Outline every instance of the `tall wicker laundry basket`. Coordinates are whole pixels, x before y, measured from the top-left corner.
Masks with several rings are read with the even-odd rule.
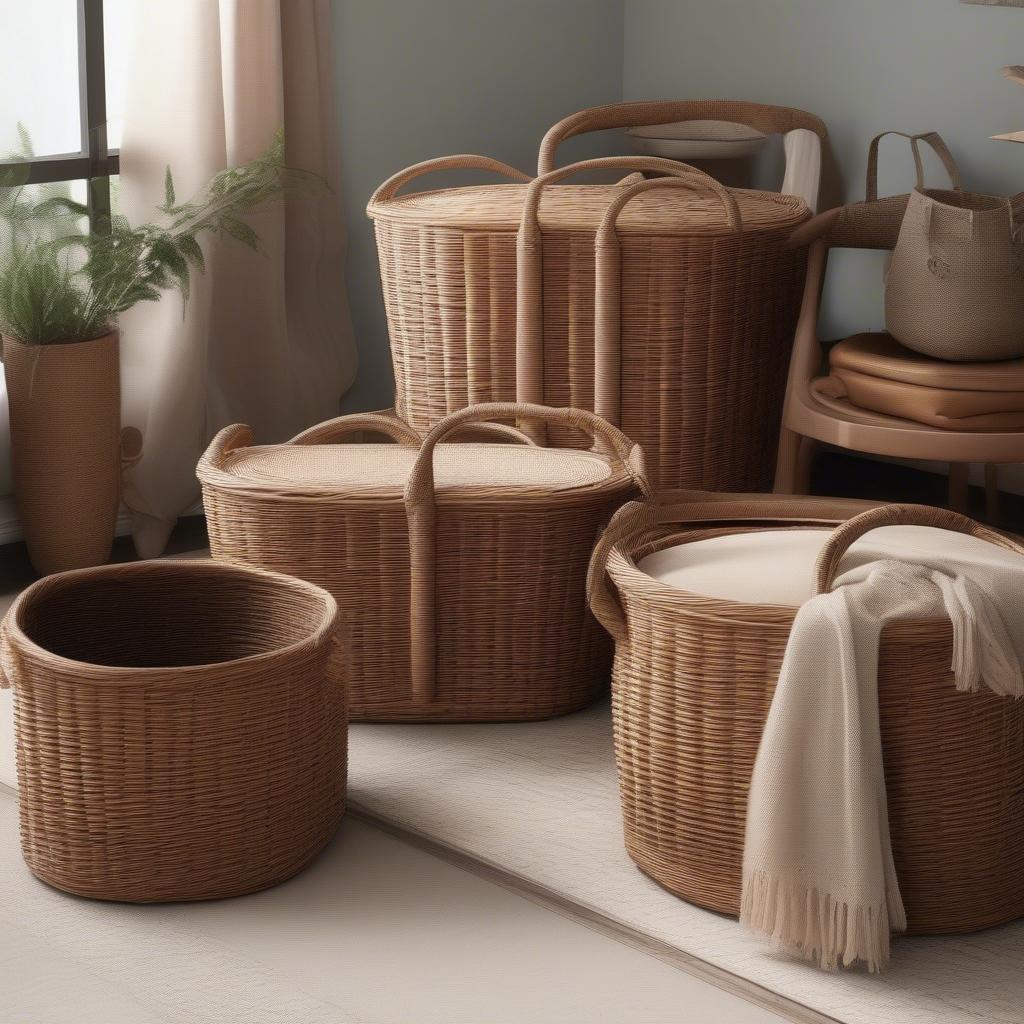
[[[606,320],[602,344],[614,346],[614,358],[604,360],[605,381],[616,380],[620,397],[612,420],[646,449],[657,486],[768,489],[805,260],[803,252],[785,247],[788,234],[811,215],[802,199],[777,193],[726,189],[692,167],[652,157],[609,157],[550,171],[527,183],[523,174],[485,157],[456,156],[419,164],[397,174],[379,188],[367,207],[375,226],[396,381],[396,411],[421,432],[456,408],[499,399],[595,409],[595,241],[613,203],[617,214],[603,229],[603,249],[615,251],[599,281],[599,316]],[[400,195],[399,190],[425,173],[467,167],[503,174],[515,183],[445,189]],[[630,186],[567,183],[576,172],[601,169],[621,173],[644,171],[687,178],[691,188],[628,191]],[[824,135],[820,121],[802,112],[747,104],[723,104],[716,117],[773,123],[778,131],[800,122]],[[693,116],[694,105],[682,104],[629,105],[636,124]],[[555,431],[551,440],[559,446],[579,443],[566,431]]]
[[[195,900],[239,895],[280,883],[304,868],[332,837],[344,810],[346,774],[345,696],[342,681],[330,669],[339,640],[337,606],[328,592],[297,579],[210,562],[161,560],[72,571],[47,577],[21,593],[0,628],[3,672],[14,688],[22,851],[32,872],[51,885],[87,897],[136,902]]]
[[[748,785],[796,608],[779,604],[748,603],[681,589],[641,569],[644,559],[673,548],[746,535],[752,544],[777,531],[836,529],[821,549],[816,571],[818,593],[828,588],[849,545],[872,529],[893,524],[918,524],[969,533],[1021,553],[1023,546],[951,512],[917,506],[880,506],[825,499],[690,494],[686,500],[661,506],[631,503],[619,512],[595,549],[590,575],[592,609],[616,639],[613,691],[614,731],[627,849],[640,868],[683,899],[721,912],[738,914]],[[879,659],[879,702],[892,846],[910,932],[950,933],[976,930],[1024,916],[1024,702],[984,692],[958,693],[951,674],[951,625],[938,620],[894,622],[883,631]],[[718,547],[717,569],[728,568]],[[808,567],[808,591],[815,573]]]
[[[319,426],[283,445],[249,447],[250,429],[239,425],[221,431],[199,464],[213,555],[226,561],[277,569],[321,585],[334,594],[352,633],[347,665],[351,717],[358,720],[467,721],[539,719],[580,709],[607,687],[611,645],[586,607],[585,576],[593,541],[614,510],[631,496],[648,490],[641,449],[590,412],[508,404],[466,408],[443,420],[422,442],[396,419],[377,415],[348,416]],[[557,450],[510,443],[439,443],[471,424],[519,418],[573,427],[598,439],[595,451]],[[364,430],[389,433],[399,444],[340,444],[345,435]]]

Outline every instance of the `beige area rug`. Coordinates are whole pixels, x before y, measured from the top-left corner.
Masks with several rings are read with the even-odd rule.
[[[1024,1021],[1024,921],[967,937],[896,939],[891,969],[882,977],[850,972],[829,974],[773,954],[730,919],[696,908],[670,895],[636,869],[623,849],[608,705],[604,704],[579,714],[543,723],[496,725],[353,725],[350,746],[350,800],[356,811],[525,893],[650,950],[798,1021],[838,1020],[846,1024],[1019,1024]]]

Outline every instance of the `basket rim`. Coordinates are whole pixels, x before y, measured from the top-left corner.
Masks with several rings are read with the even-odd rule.
[[[617,544],[608,557],[608,573],[618,589],[648,598],[686,606],[687,614],[716,621],[729,620],[749,625],[752,617],[765,616],[765,624],[789,625],[795,617],[798,607],[780,604],[757,604],[704,595],[662,582],[639,568],[633,552],[642,546],[645,555],[678,544],[702,539],[707,535],[727,535],[743,532],[762,532],[771,526],[722,525],[718,527],[710,525],[706,528],[670,530],[661,537],[641,545],[630,545],[630,551],[625,551],[622,544]],[[829,524],[810,522],[803,526],[796,524],[788,528],[823,528]],[[688,540],[680,539],[686,533]]]
[[[518,234],[521,226],[521,210],[515,211],[506,219],[496,214],[490,218],[478,218],[467,213],[463,216],[446,218],[436,209],[420,210],[420,203],[446,197],[468,198],[500,192],[518,191],[525,197],[529,183],[500,183],[445,187],[401,194],[388,199],[367,203],[366,214],[371,221],[381,220],[451,231]],[[730,187],[729,191],[739,197],[790,211],[790,217],[780,217],[777,222],[745,226],[741,235],[770,235],[777,232],[788,232],[812,215],[805,201],[797,196],[768,190]],[[617,233],[621,235],[675,238],[713,238],[731,237],[733,233],[725,221],[715,226],[679,225],[673,230],[664,224],[642,228],[632,226],[625,220],[618,225]],[[546,220],[543,196],[538,211],[541,230],[559,232],[597,231],[601,217],[588,226],[572,223],[563,215],[552,214],[549,209]],[[620,187],[613,183],[560,183],[549,186],[548,192],[565,189],[586,195],[602,189],[611,201],[618,193]]]
[[[745,626],[791,626],[801,606],[745,602],[705,595],[662,582],[639,568],[633,552],[642,548],[645,556],[668,547],[716,536],[743,533],[798,529],[833,529],[842,524],[842,520],[808,520],[804,522],[745,523],[713,524],[695,528],[677,524],[665,524],[665,534],[639,545],[630,544],[630,550],[625,551],[621,543],[615,546],[608,557],[608,573],[618,589],[644,598],[679,605],[689,616],[719,623],[731,622]],[[925,624],[949,626],[949,620],[940,616],[932,618],[915,618],[899,619],[887,626],[886,630]]]
[[[609,475],[603,479],[577,486],[556,488],[543,485],[483,484],[478,485],[464,484],[438,487],[436,494],[437,506],[512,505],[530,506],[540,501],[571,504],[578,499],[587,499],[632,486],[631,478],[616,461],[591,449],[522,449],[550,453],[556,457],[581,456],[601,461],[609,467]],[[201,465],[196,472],[202,486],[257,500],[376,506],[405,506],[404,485],[384,484],[349,490],[329,485],[299,484],[295,485],[264,483],[237,476],[228,469],[210,465]],[[469,446],[502,449],[508,445],[473,442],[453,442],[449,445],[442,443],[438,448],[464,449]],[[362,444],[359,448],[392,448],[393,444]],[[290,447],[285,445],[248,446],[239,450]]]
[[[146,683],[180,683],[182,676],[207,675],[220,670],[232,670],[236,667],[270,663],[317,646],[330,639],[337,628],[339,614],[336,600],[327,590],[300,578],[273,571],[208,559],[178,559],[143,560],[70,570],[41,578],[30,585],[16,598],[3,620],[2,632],[5,645],[11,646],[55,667],[73,671],[81,683]],[[294,590],[301,590],[321,603],[322,611],[320,623],[306,636],[269,650],[227,660],[172,666],[142,666],[104,665],[65,657],[40,645],[25,632],[20,621],[23,610],[42,593],[67,583],[72,585],[84,579],[133,575],[142,576],[184,569],[196,574],[232,576],[238,579],[265,579]]]

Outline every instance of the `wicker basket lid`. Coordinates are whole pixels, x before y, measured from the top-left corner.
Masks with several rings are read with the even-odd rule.
[[[222,470],[248,488],[257,487],[275,491],[389,496],[401,496],[418,454],[417,448],[393,444],[350,444],[286,445],[244,447],[228,454]],[[567,449],[552,449],[513,444],[460,443],[439,445],[434,454],[435,486],[438,492],[460,488],[474,489],[493,488],[558,492],[594,486],[621,479],[622,473],[614,471],[609,461],[596,453]]]
[[[527,185],[501,184],[417,192],[368,205],[367,212],[371,218],[418,225],[473,230],[516,232],[519,228]],[[618,218],[617,233],[665,236],[714,235],[732,234],[721,201],[713,195],[672,189],[638,195],[627,205]],[[539,221],[542,230],[595,232],[614,197],[622,191],[617,185],[553,185],[546,188],[540,200]],[[747,189],[729,189],[739,206],[744,232],[790,231],[809,217],[809,208],[800,197]]]

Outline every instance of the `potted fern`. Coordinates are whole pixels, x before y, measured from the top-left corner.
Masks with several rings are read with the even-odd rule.
[[[89,230],[86,208],[64,193],[41,195],[19,180],[19,166],[10,166],[0,184],[0,326],[9,405],[15,497],[31,562],[40,574],[107,562],[116,527],[123,458],[137,454],[142,440],[136,431],[121,432],[118,316],[139,302],[158,300],[163,291],[176,286],[187,298],[191,274],[204,268],[201,235],[229,236],[254,249],[259,242],[245,215],[285,189],[297,175],[283,165],[283,137],[279,136],[267,154],[241,167],[219,172],[195,200],[178,204],[170,168],[166,172],[165,199],[156,221],[134,226],[118,214]]]

